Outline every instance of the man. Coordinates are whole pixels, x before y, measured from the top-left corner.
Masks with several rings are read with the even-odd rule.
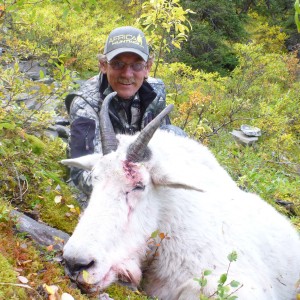
[[[114,129],[116,133],[133,134],[142,129],[157,115],[164,109],[166,93],[164,84],[161,80],[152,78],[148,76],[152,65],[153,60],[149,55],[149,49],[144,35],[142,31],[134,27],[124,26],[113,30],[109,35],[105,45],[104,54],[99,56],[99,60],[100,74],[88,80],[82,88],[76,93],[71,94],[66,97],[66,106],[70,116],[71,128],[71,132],[69,142],[69,156],[73,158],[97,152],[101,152],[101,146],[98,115],[101,108],[101,104],[104,98],[114,90],[117,94],[110,104],[110,116]],[[71,178],[76,186],[89,195],[92,189],[89,172],[73,168],[71,170]],[[174,131],[184,135],[180,129],[168,124],[171,124],[168,117],[163,120],[162,126],[167,125],[165,129]]]

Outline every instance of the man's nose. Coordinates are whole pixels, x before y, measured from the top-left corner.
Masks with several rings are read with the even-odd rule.
[[[131,66],[132,65],[129,64],[125,65],[122,69],[122,74],[127,76],[131,76],[133,75],[133,71]]]

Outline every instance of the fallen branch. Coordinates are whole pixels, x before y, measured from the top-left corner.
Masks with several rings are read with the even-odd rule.
[[[51,227],[45,224],[38,222],[27,216],[15,210],[10,211],[10,216],[16,218],[17,223],[16,230],[19,232],[26,233],[35,241],[40,245],[44,246],[48,246],[53,245],[54,249],[61,250],[66,242],[70,238],[69,234],[57,229]]]

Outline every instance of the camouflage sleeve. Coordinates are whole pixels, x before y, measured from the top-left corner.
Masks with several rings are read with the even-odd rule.
[[[72,122],[71,127],[69,141],[69,156],[72,158],[83,156],[94,152],[94,146],[93,142],[95,134],[95,121],[91,119],[80,116]],[[78,188],[88,195],[92,192],[92,187],[90,179],[90,172],[82,170],[77,168],[71,167],[70,170],[70,175],[73,182]]]
[[[89,104],[79,96],[75,96],[70,107],[70,124],[71,122],[70,134],[68,142],[68,157],[74,158],[90,154],[101,151],[100,146],[98,141],[95,136],[101,136],[98,134],[99,128],[98,123],[99,123],[97,114]],[[72,180],[76,187],[77,187],[86,194],[90,195],[92,190],[92,186],[90,172],[76,168],[72,167],[70,170],[70,175]]]

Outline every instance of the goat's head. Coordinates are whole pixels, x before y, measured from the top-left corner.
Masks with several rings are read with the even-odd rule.
[[[150,200],[153,195],[153,183],[146,165],[150,159],[151,153],[147,145],[165,115],[171,111],[173,106],[169,106],[156,118],[137,136],[119,136],[119,141],[114,133],[108,114],[108,104],[113,95],[109,95],[103,102],[100,117],[101,135],[103,154],[96,154],[62,161],[63,164],[92,171],[93,190],[88,206],[84,212],[76,229],[64,248],[64,257],[69,275],[84,289],[89,292],[103,289],[116,280],[126,281],[137,285],[141,278],[140,261],[146,250],[147,240],[153,231],[157,230],[156,217],[159,207]]]

